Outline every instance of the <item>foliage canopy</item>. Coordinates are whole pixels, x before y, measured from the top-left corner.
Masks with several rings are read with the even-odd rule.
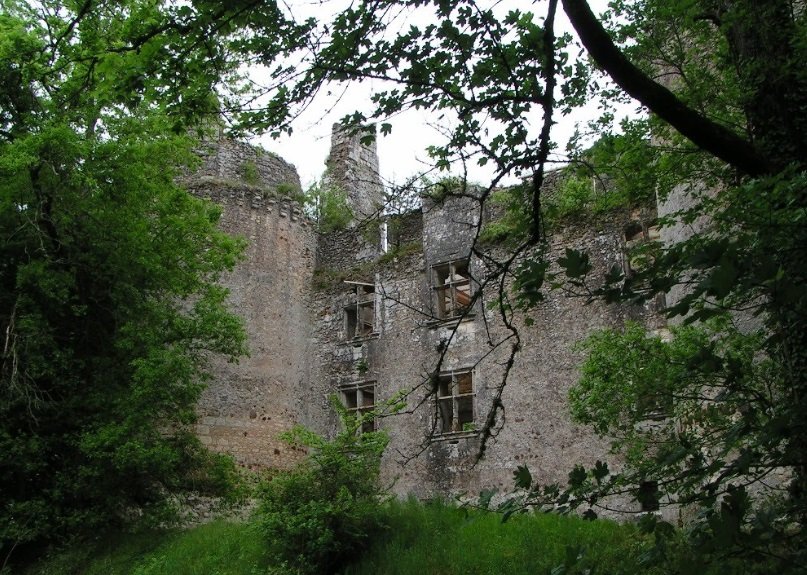
[[[0,491],[0,567],[19,544],[61,537],[141,515],[162,521],[171,496],[182,489],[221,490],[233,482],[232,462],[204,450],[189,428],[204,379],[204,368],[211,352],[234,359],[246,351],[242,323],[225,308],[226,291],[215,281],[239,260],[244,243],[216,230],[220,209],[188,195],[174,183],[181,170],[193,163],[193,140],[186,134],[185,121],[213,108],[212,85],[220,73],[206,62],[217,57],[196,43],[200,37],[181,34],[182,7],[173,7],[174,24],[150,2],[44,2],[3,1],[0,16],[0,254]]]

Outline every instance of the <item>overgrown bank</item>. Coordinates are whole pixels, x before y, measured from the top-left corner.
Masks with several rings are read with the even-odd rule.
[[[445,575],[477,573],[545,574],[560,566],[567,566],[566,574],[592,569],[597,573],[642,573],[637,559],[625,559],[641,546],[635,528],[604,521],[587,522],[576,518],[542,514],[519,516],[503,524],[498,514],[457,508],[443,503],[421,504],[413,501],[401,503],[396,501],[383,506],[382,521],[386,526],[373,534],[369,550],[355,556],[342,572],[348,574],[410,574],[440,573]],[[285,569],[269,551],[257,522],[235,523],[215,522],[186,530],[157,531],[111,537],[88,546],[81,545],[53,554],[24,571],[22,575],[130,575],[196,575],[200,574],[237,575],[265,573],[296,573],[291,569]]]

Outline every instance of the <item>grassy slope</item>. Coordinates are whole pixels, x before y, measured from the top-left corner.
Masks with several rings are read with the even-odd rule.
[[[474,512],[438,505],[422,505],[406,503],[392,506],[390,510],[390,528],[363,557],[361,561],[346,571],[351,575],[390,574],[411,575],[530,574],[547,573],[564,562],[570,552],[573,557],[582,556],[576,568],[592,568],[595,573],[637,573],[639,568],[625,556],[639,536],[633,528],[607,521],[588,522],[577,518],[552,515],[516,515],[503,525],[500,514]]]
[[[186,530],[156,531],[110,537],[95,545],[74,547],[46,558],[25,571],[25,575],[237,575],[252,575],[266,572],[267,561],[264,545],[255,529],[250,525],[218,521]]]
[[[390,528],[376,537],[368,551],[346,571],[346,575],[396,575],[546,574],[563,562],[571,550],[573,557],[585,550],[576,568],[593,568],[592,573],[637,573],[642,571],[626,557],[639,537],[633,528],[605,521],[587,522],[575,518],[546,515],[516,516],[503,525],[500,515],[468,511],[440,504],[424,505],[408,502],[391,504],[388,508]],[[24,574],[59,575],[77,574],[98,575],[253,575],[267,572],[270,562],[257,530],[250,524],[215,522],[184,531],[153,532],[115,537],[94,546],[76,547],[41,561]],[[569,570],[565,573],[581,573],[586,571]]]

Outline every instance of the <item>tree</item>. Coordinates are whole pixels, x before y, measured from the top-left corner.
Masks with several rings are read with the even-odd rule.
[[[309,452],[308,458],[295,469],[278,474],[262,487],[257,512],[260,528],[278,562],[297,573],[337,573],[370,544],[371,538],[385,528],[381,505],[386,495],[379,479],[381,456],[389,440],[384,431],[362,431],[362,427],[376,416],[375,412],[358,416],[348,413],[335,397],[331,401],[339,415],[343,429],[331,440],[327,440],[302,427],[296,427],[282,436],[286,441]]]
[[[142,2],[42,2],[2,1],[0,32],[0,334],[0,571],[17,545],[65,537],[143,515],[161,519],[171,496],[182,489],[223,489],[232,481],[233,463],[205,451],[189,427],[203,382],[206,362],[212,353],[235,359],[246,351],[242,322],[226,308],[226,292],[215,281],[238,261],[244,243],[216,230],[219,208],[189,195],[174,183],[177,175],[193,163],[190,123],[217,109],[214,86],[227,67],[221,49],[203,41],[207,34],[226,25],[226,14]]]
[[[320,181],[312,184],[305,193],[304,202],[307,212],[316,223],[318,231],[325,233],[345,229],[353,219],[354,215],[348,203],[347,194],[336,185],[328,181],[327,174]]]
[[[807,91],[807,27],[801,3],[782,0],[761,3],[700,0],[684,3],[657,0],[613,2],[608,30],[583,0],[547,0],[543,19],[529,12],[473,1],[352,4],[326,24],[310,23],[309,48],[292,78],[280,69],[274,79],[290,81],[266,107],[247,111],[244,120],[287,130],[296,105],[306,105],[325,84],[370,78],[387,82],[374,96],[375,110],[367,117],[358,112],[344,121],[358,125],[412,107],[439,111],[452,125],[447,144],[430,150],[437,168],[447,168],[453,161],[492,164],[497,173],[478,199],[482,204],[506,174],[528,179],[521,241],[502,262],[474,247],[499,277],[515,274],[525,305],[538,304],[549,266],[538,257],[517,268],[515,264],[545,239],[541,192],[552,147],[551,130],[556,112],[568,114],[590,96],[633,97],[650,113],[648,120],[628,126],[642,141],[642,181],[653,182],[662,201],[673,188],[689,188],[690,200],[665,223],[707,221],[697,234],[665,248],[644,247],[648,268],[630,278],[615,269],[597,285],[587,275],[586,254],[572,253],[559,262],[569,277],[565,287],[588,297],[639,301],[682,285],[686,291],[667,309],[670,316],[683,316],[685,323],[710,322],[699,332],[678,331],[680,342],[671,348],[646,343],[659,353],[648,359],[664,375],[654,384],[672,401],[671,410],[683,409],[682,396],[692,390],[704,410],[723,410],[721,417],[699,419],[695,432],[664,434],[664,449],[633,443],[653,464],[653,469],[627,469],[616,482],[606,481],[608,469],[576,470],[564,498],[584,501],[635,482],[652,471],[667,500],[704,505],[706,512],[697,537],[712,543],[711,551],[780,557],[782,570],[801,564],[802,526],[807,505],[807,461],[805,321],[805,214]],[[624,402],[617,413],[599,419],[596,386],[614,384],[605,371],[601,378],[584,378],[577,396],[578,416],[610,434],[638,419],[643,412]],[[746,484],[762,481],[776,470],[792,473],[782,505],[769,515],[746,504]],[[575,41],[554,31],[557,8],[565,10],[593,64],[573,59]],[[638,345],[630,333],[603,339],[613,346]],[[674,354],[685,354],[689,371],[675,372],[669,361]],[[501,406],[495,401],[482,433],[485,440]],[[772,529],[779,541],[764,539],[755,525]],[[730,325],[751,316],[744,332]],[[600,341],[587,344],[595,362]],[[506,324],[511,311],[503,303],[500,312]],[[523,481],[534,496],[548,494]],[[612,157],[612,169],[627,158]],[[540,130],[529,127],[539,118]]]

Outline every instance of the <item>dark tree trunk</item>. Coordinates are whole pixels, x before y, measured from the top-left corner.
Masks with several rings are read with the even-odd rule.
[[[749,4],[723,0],[717,8],[723,32],[728,40],[730,55],[744,92],[743,105],[753,142],[777,169],[794,163],[803,166],[807,163],[807,66],[805,49],[801,46],[797,27],[789,0],[768,0],[754,3],[752,12]]]

